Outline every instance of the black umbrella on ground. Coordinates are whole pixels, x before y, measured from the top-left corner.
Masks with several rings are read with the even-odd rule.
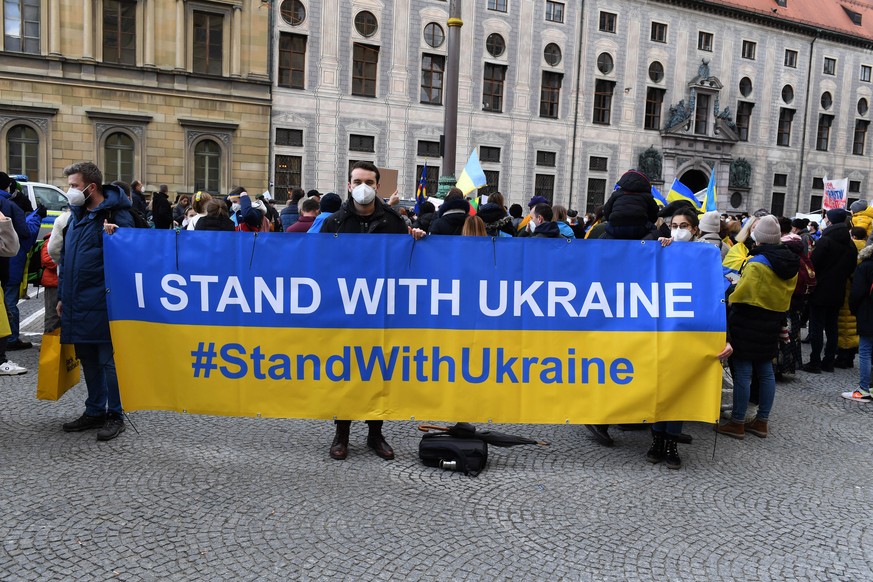
[[[479,439],[489,444],[500,447],[510,447],[519,445],[532,444],[547,446],[550,444],[546,441],[539,441],[532,439],[492,430],[478,431],[473,424],[462,422],[448,427],[428,425],[423,425],[419,426],[419,430],[426,432],[433,430],[443,431],[453,436],[460,438],[474,438]]]

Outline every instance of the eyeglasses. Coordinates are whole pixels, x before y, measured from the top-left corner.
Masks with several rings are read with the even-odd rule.
[[[671,229],[676,229],[687,230],[693,227],[688,223],[687,223],[675,224],[675,223],[671,225]]]

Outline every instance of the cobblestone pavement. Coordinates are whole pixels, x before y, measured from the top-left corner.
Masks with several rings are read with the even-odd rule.
[[[779,385],[769,438],[716,439],[710,425],[688,425],[695,443],[679,447],[685,465],[679,472],[645,462],[648,434],[614,430],[615,448],[599,447],[582,426],[501,426],[506,430],[552,441],[552,447],[492,448],[488,467],[477,479],[422,466],[417,459],[418,434],[412,422],[386,422],[386,435],[399,456],[394,462],[383,462],[365,447],[365,425],[355,422],[349,459],[340,463],[327,458],[333,429],[330,422],[194,416],[162,412],[133,412],[138,434],[131,429],[110,443],[96,443],[93,432],[65,434],[59,425],[81,414],[86,391],[82,383],[56,403],[35,401],[37,349],[10,353],[32,371],[22,377],[0,377],[0,575],[3,580],[273,580],[301,579],[732,580],[873,580],[873,460],[871,454],[873,407],[841,399],[838,392],[852,388],[857,369],[815,376],[802,373]],[[27,339],[38,341],[42,322],[38,315],[26,325]],[[41,297],[21,304],[24,321],[42,306]]]

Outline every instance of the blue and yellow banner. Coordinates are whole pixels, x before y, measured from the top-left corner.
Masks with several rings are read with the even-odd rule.
[[[711,244],[677,243],[666,248],[649,241],[588,241],[470,237],[429,237],[417,242],[400,235],[326,235],[309,237],[269,234],[121,229],[104,241],[110,319],[122,399],[127,410],[157,409],[209,414],[276,417],[408,420],[412,418],[509,423],[623,423],[677,420],[716,421],[721,397],[721,368],[716,357],[725,345],[725,319],[720,256]]]

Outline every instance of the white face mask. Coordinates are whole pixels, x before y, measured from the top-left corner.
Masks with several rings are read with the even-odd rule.
[[[374,201],[376,194],[376,190],[366,184],[358,184],[352,191],[352,197],[358,204],[366,206],[370,204]]]
[[[530,232],[534,233],[537,225],[537,223],[533,220],[535,219],[531,219],[528,224],[528,225]]]
[[[691,231],[687,229],[671,229],[671,237],[674,241],[681,242],[687,242],[691,240],[693,235]]]
[[[87,198],[83,191],[73,187],[70,187],[66,194],[67,199],[70,205],[79,207],[84,205]]]
[[[235,213],[240,211],[241,209],[241,205],[238,203],[233,203],[231,207],[232,212]]]
[[[750,238],[751,238],[753,242],[757,243],[755,232],[754,231],[750,234]]]

